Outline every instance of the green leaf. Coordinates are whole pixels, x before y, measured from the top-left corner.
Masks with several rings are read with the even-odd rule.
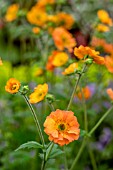
[[[43,148],[43,146],[37,142],[33,141],[29,141],[29,142],[23,144],[18,147],[15,151],[19,151],[17,150],[28,148],[28,149],[33,148]]]

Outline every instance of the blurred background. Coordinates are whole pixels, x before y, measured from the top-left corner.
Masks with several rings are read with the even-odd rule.
[[[40,149],[35,149],[21,150],[16,152],[15,149],[23,143],[30,141],[39,141],[40,143],[35,124],[28,108],[23,98],[18,94],[13,95],[9,94],[5,91],[5,86],[8,79],[13,77],[19,80],[22,85],[28,85],[31,90],[38,84],[47,82],[49,86],[49,92],[53,94],[57,100],[55,104],[55,108],[65,109],[67,105],[75,82],[75,78],[73,76],[68,77],[61,74],[64,68],[62,67],[57,67],[53,70],[47,68],[48,58],[51,54],[51,52],[57,49],[52,34],[55,28],[62,26],[64,28],[71,34],[76,41],[77,47],[81,45],[90,46],[94,49],[100,51],[101,56],[111,58],[110,63],[113,63],[113,27],[112,23],[113,17],[113,0],[62,0],[14,0],[0,0],[0,82],[0,170],[39,170],[41,165],[41,159],[39,155]],[[106,92],[107,88],[113,88],[113,65],[107,67],[94,64],[90,67],[80,83],[82,88],[88,87],[89,96],[86,95],[86,101],[88,117],[88,128],[91,129],[99,119],[111,105],[110,100]],[[87,147],[89,147],[93,154],[92,156],[87,150],[82,154],[80,159],[77,164],[76,170],[113,170],[113,113],[111,113],[98,128],[92,136]],[[46,100],[34,105],[34,106],[43,131],[43,123],[47,115],[52,111]],[[83,134],[81,133],[79,140],[70,144],[66,148],[69,167],[72,163],[81,145]],[[81,100],[75,96],[71,110],[73,110],[80,124],[81,132],[84,128],[83,117],[83,109]],[[48,170],[64,170],[64,161],[62,157],[57,156],[56,158],[49,161],[46,168]],[[98,14],[98,10],[106,10],[109,16],[109,22],[103,26],[98,24],[102,24]],[[70,62],[77,60],[73,53],[65,49],[63,50],[69,55]],[[48,136],[44,133],[45,140],[48,142]],[[106,18],[103,13],[101,17]]]

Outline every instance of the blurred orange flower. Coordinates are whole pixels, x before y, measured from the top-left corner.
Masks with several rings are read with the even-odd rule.
[[[11,22],[15,20],[17,18],[17,14],[19,9],[19,4],[13,4],[9,6],[6,13],[5,18],[5,19],[7,22]]]
[[[109,72],[113,73],[113,57],[111,56],[106,56],[105,59],[105,65],[107,68]]]
[[[100,64],[105,64],[105,61],[103,57],[99,56],[99,52],[94,50],[89,47],[85,47],[81,45],[77,48],[76,46],[74,49],[74,53],[77,58],[81,59],[85,59],[86,55],[87,57],[91,57],[95,63]]]
[[[69,30],[70,29],[71,29],[74,23],[75,22],[73,17],[71,15],[64,12],[59,12],[57,15],[58,21],[58,25],[63,27]]]
[[[3,65],[2,59],[0,57],[0,66]]]
[[[55,67],[61,66],[65,64],[68,60],[68,55],[64,52],[57,51],[53,51],[51,55],[49,57],[46,65],[46,69],[50,71],[53,71]]]
[[[113,52],[113,44],[107,43],[104,39],[96,38],[98,37],[93,37],[91,43],[92,46],[96,47],[101,46],[104,50],[105,52],[110,53],[112,54]]]
[[[107,94],[108,94],[111,100],[113,100],[113,90],[110,88],[107,89]]]
[[[73,141],[78,139],[80,134],[79,124],[76,117],[72,111],[66,111],[57,109],[56,111],[52,112],[51,113],[49,116],[48,115],[44,123],[45,130],[44,128],[45,133],[49,135],[49,140],[54,142],[55,143],[60,144],[58,145],[62,146],[66,144],[68,144]]]
[[[34,74],[36,77],[39,76],[41,76],[44,72],[45,71],[41,68],[37,68],[37,69]]]
[[[55,3],[55,0],[38,0],[37,4],[35,5],[37,5],[41,8],[45,7],[47,5],[51,5]]]
[[[96,28],[96,30],[98,30],[100,32],[107,32],[111,29],[109,27],[103,24],[98,24]]]
[[[67,75],[74,73],[74,72],[78,67],[78,63],[73,63],[69,65],[64,71],[63,73],[62,71],[62,74]]]
[[[33,27],[32,30],[34,34],[39,34],[40,32],[40,28],[38,27]]]
[[[59,50],[63,51],[65,48],[69,50],[69,52],[72,52],[73,51],[73,47],[75,47],[76,43],[75,39],[73,38],[71,33],[68,32],[65,28],[61,27],[56,27],[58,28],[55,28],[52,34],[53,39],[56,46]]]
[[[47,13],[39,8],[39,9],[35,6],[33,6],[31,10],[27,13],[27,20],[32,24],[34,24],[38,26],[44,27],[46,23],[47,19]]]
[[[46,83],[42,85],[41,84],[36,87],[35,86],[34,92],[30,94],[29,99],[30,97],[29,102],[33,104],[34,104],[39,102],[43,100],[46,95],[48,91],[48,86]]]
[[[55,67],[56,65],[56,67],[64,65],[68,60],[68,57],[67,53],[63,52],[60,52],[56,53],[56,54],[53,59],[53,62],[52,62]]]
[[[108,11],[102,10],[98,10],[97,14],[98,16],[98,17],[102,23],[107,24],[111,26],[113,25],[112,19],[110,18],[108,13],[106,12]]]
[[[85,98],[86,100],[90,98],[91,96],[91,91],[89,87],[87,86],[83,88],[82,87],[81,92],[80,90],[77,94],[77,96],[81,101],[84,96],[84,100]]]
[[[14,94],[18,92],[21,84],[20,83],[19,81],[14,78],[10,78],[7,82],[5,88],[6,91],[12,94]]]

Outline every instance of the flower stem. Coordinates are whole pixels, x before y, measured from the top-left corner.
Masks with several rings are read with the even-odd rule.
[[[67,110],[69,110],[74,97],[77,87],[82,76],[86,68],[87,64],[86,63],[83,67],[83,68],[80,74],[78,74],[78,77],[75,85],[70,99],[69,103],[67,107]]]
[[[113,106],[111,106],[107,111],[106,113],[105,111],[105,113],[96,124],[90,131],[88,134],[88,136],[91,136],[92,134],[98,127],[106,117],[111,111],[113,108]]]
[[[24,98],[32,114],[37,127],[40,139],[42,143],[43,147],[45,147],[44,137],[43,137],[40,125],[36,114],[32,106],[29,102],[28,97],[25,95],[23,95]]]
[[[84,137],[82,144],[78,153],[70,169],[71,170],[75,170],[75,166],[78,160],[81,155],[82,152],[86,144],[86,137]]]
[[[97,167],[94,155],[92,149],[91,151],[89,144],[88,146],[89,155],[91,160],[91,161],[93,169],[93,170],[97,170]]]
[[[84,137],[82,144],[78,153],[70,169],[71,170],[75,170],[75,166],[81,155],[81,153],[82,153],[84,148],[86,144],[86,141],[87,137],[91,136],[91,135],[98,127],[106,117],[111,111],[113,108],[113,106],[111,106],[107,111],[106,113],[105,111],[105,113],[100,119],[97,123],[90,131],[87,135],[87,136]]]
[[[66,154],[65,146],[63,146],[64,156],[64,158],[65,170],[68,170],[68,165],[67,161]]]

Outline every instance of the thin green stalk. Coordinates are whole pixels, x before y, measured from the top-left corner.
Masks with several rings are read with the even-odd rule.
[[[30,104],[28,99],[26,95],[23,95],[24,98],[28,106],[29,107],[32,114],[35,122],[38,130],[39,136],[41,140],[43,147],[45,147],[44,137],[43,136],[39,122],[36,114],[31,104]]]
[[[93,170],[97,170],[97,167],[94,155],[92,150],[91,150],[89,146],[88,145],[88,149],[91,161],[93,169]]]
[[[53,142],[52,142],[48,149],[48,152],[46,154],[45,161],[47,161],[53,148],[54,144]]]
[[[91,136],[92,134],[98,127],[106,117],[111,111],[113,108],[113,104],[107,111],[106,113],[105,111],[105,113],[96,124],[90,131],[88,134],[88,136]]]
[[[86,144],[86,137],[84,137],[82,144],[78,153],[70,169],[71,170],[75,170],[75,166],[81,155],[81,153],[82,153],[84,148]]]
[[[81,89],[82,96],[82,100],[84,111],[84,128],[87,133],[88,131],[88,122],[87,113],[87,109],[85,100],[84,95]]]
[[[80,74],[78,74],[78,77],[75,85],[70,99],[69,103],[67,107],[67,110],[69,110],[71,105],[76,91],[80,80],[85,70],[87,65],[85,64]]]
[[[105,111],[105,113],[100,119],[97,123],[91,130],[87,135],[86,137],[84,137],[82,144],[78,153],[70,169],[71,170],[75,170],[75,166],[77,162],[79,159],[79,158],[81,155],[86,144],[86,139],[89,135],[90,137],[91,135],[98,127],[106,117],[111,111],[113,108],[113,104],[107,111],[106,113]]]
[[[63,146],[64,156],[64,158],[65,170],[68,170],[68,166],[66,154],[65,146]]]

